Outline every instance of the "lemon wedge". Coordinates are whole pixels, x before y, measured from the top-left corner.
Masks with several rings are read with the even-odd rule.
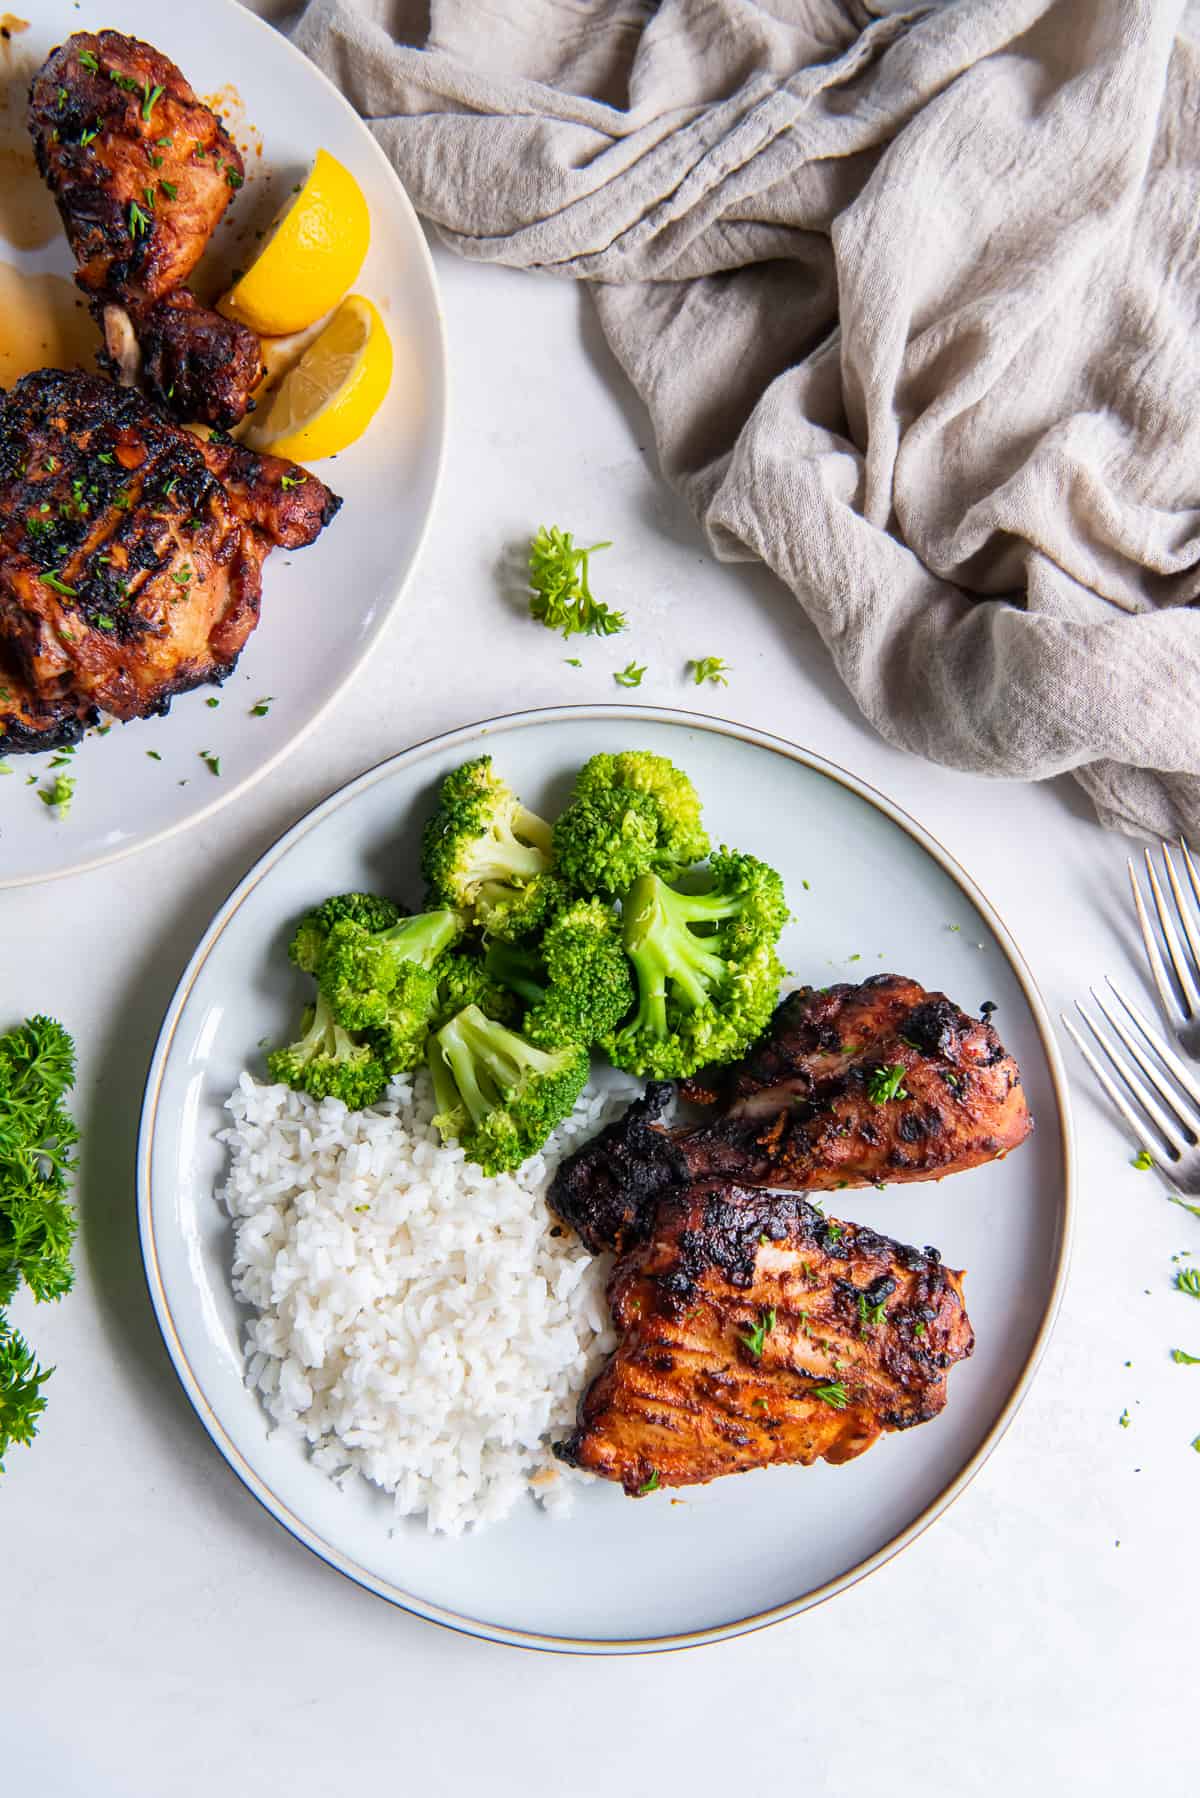
[[[281,336],[303,330],[332,309],[358,278],[371,238],[367,204],[355,178],[337,159],[321,148],[304,184],[278,219],[257,259],[217,305],[220,312],[267,336]]]
[[[309,461],[339,453],[362,435],[385,398],[392,378],[393,354],[390,340],[375,305],[361,295],[350,295],[288,373],[245,438],[250,447],[300,461]]]

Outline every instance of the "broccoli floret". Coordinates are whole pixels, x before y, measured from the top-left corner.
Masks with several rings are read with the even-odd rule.
[[[451,772],[442,782],[435,812],[425,826],[421,861],[432,904],[464,910],[487,934],[515,940],[538,929],[560,893],[549,872],[551,865],[551,828],[547,822],[523,806],[508,786],[492,770],[491,756],[481,756]]]
[[[532,1041],[549,1048],[574,1041],[587,1047],[609,1033],[634,1004],[635,989],[616,916],[601,900],[577,901],[557,914],[547,928],[536,951],[503,943],[491,944],[484,962],[487,970],[526,1004],[522,1030]]]
[[[349,1029],[382,1028],[393,1020],[423,1009],[425,1017],[431,1016],[436,1000],[436,978],[431,971],[437,959],[461,933],[465,921],[455,911],[435,911],[402,919],[389,929],[374,932],[346,917],[330,929],[318,968],[318,983],[337,1022]],[[409,1028],[401,1022],[402,1035]]]
[[[360,1109],[379,1100],[387,1085],[387,1072],[368,1044],[360,1043],[334,1019],[324,995],[318,992],[315,1008],[306,1016],[304,1032],[299,1041],[270,1053],[267,1058],[268,1073],[273,1081],[285,1084],[319,1099],[331,1096],[340,1099],[352,1109]]]
[[[592,756],[578,774],[571,803],[555,824],[552,839],[556,865],[563,881],[579,891],[621,894],[642,874],[653,872],[669,879],[708,853],[709,840],[702,826],[700,800],[689,778],[665,758],[644,750]]]
[[[638,880],[623,901],[623,941],[637,978],[638,1004],[632,1019],[602,1042],[613,1064],[630,1072],[662,1079],[682,1078],[705,1065],[727,1063],[739,1057],[766,1026],[775,1005],[783,969],[774,948],[788,915],[781,876],[756,858],[723,849],[711,859],[709,889],[700,893],[682,893],[651,874]]]
[[[402,909],[390,900],[373,894],[353,892],[330,897],[304,915],[295,930],[287,951],[292,962],[306,972],[315,975],[328,934],[335,924],[348,919],[371,931],[387,930],[403,916]]]
[[[540,1148],[556,1125],[571,1111],[589,1075],[587,1049],[575,1044],[549,1050],[538,1047],[522,1035],[490,1019],[477,1006],[468,1006],[430,1039],[428,1062],[437,1105],[436,1126],[444,1140],[459,1139],[468,1158],[489,1174],[514,1170]]]
[[[505,1024],[516,1025],[520,1020],[521,1006],[516,995],[492,976],[484,960],[466,952],[454,950],[441,957],[436,965],[437,985],[436,1008],[431,1028],[438,1029],[468,1005],[475,1005],[489,1017]]]

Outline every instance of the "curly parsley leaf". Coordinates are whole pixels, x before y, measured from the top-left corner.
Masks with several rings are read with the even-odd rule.
[[[530,615],[548,628],[560,631],[565,639],[577,634],[608,636],[626,629],[626,617],[595,598],[589,586],[589,556],[612,545],[604,541],[581,549],[575,545],[572,534],[555,527],[541,527],[531,541],[529,555]]]
[[[728,685],[728,673],[733,671],[723,658],[709,656],[690,660],[686,664],[686,672],[692,676],[693,684],[698,686],[707,682],[712,684],[724,686]]]

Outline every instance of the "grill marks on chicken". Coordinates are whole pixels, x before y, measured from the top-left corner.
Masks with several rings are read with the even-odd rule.
[[[909,1248],[866,1228],[825,1218],[802,1198],[708,1180],[661,1194],[649,1230],[617,1261],[607,1292],[621,1340],[615,1353],[581,1400],[577,1428],[555,1451],[565,1462],[620,1483],[631,1496],[662,1486],[684,1486],[775,1463],[845,1462],[866,1451],[882,1432],[908,1428],[937,1416],[946,1402],[946,1372],[972,1351],[974,1338],[962,1297],[962,1275],[942,1265],[936,1251]]]
[[[1032,1126],[1017,1066],[990,1024],[967,1016],[946,997],[900,976],[881,974],[861,984],[795,991],[778,1006],[768,1030],[740,1064],[682,1084],[682,1095],[713,1113],[696,1126],[667,1132],[658,1124],[672,1089],[653,1085],[624,1117],[562,1165],[548,1199],[591,1249],[621,1248],[647,1227],[660,1194],[674,1184],[711,1176],[786,1190],[815,1191],[936,1179],[1001,1157],[1025,1139]],[[890,1072],[898,1096],[879,1100],[880,1083]]]
[[[289,463],[225,445],[200,444],[132,392],[85,373],[46,370],[23,378],[0,405],[0,654],[17,678],[15,707],[0,711],[0,748],[40,748],[78,733],[99,708],[123,720],[165,711],[174,693],[228,675],[258,617],[262,562],[276,542],[295,548],[312,541],[341,504],[320,481]]]
[[[105,333],[108,359],[127,385],[140,367],[151,393],[180,416],[228,427],[242,418],[262,371],[260,348],[253,332],[208,310],[183,289],[245,173],[241,155],[216,114],[201,102],[176,66],[150,45],[110,30],[77,33],[52,52],[30,87],[29,122],[38,167],[53,192],[78,268],[76,277]]]

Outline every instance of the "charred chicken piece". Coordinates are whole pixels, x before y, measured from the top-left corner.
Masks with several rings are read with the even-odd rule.
[[[99,722],[99,712],[71,697],[53,704],[40,699],[9,663],[6,646],[0,640],[0,753],[33,753],[70,747],[79,741],[88,727]]]
[[[241,155],[216,114],[202,103],[176,66],[150,45],[111,30],[76,33],[53,52],[30,86],[29,123],[39,169],[53,191],[78,268],[76,278],[104,331],[108,361],[124,384],[132,384],[142,367],[153,394],[178,414],[227,427],[241,419],[263,368],[255,334],[203,307],[189,294],[181,292],[245,173]]]
[[[702,1483],[721,1476],[778,1463],[844,1462],[866,1451],[882,1432],[908,1428],[936,1417],[946,1402],[946,1371],[973,1351],[973,1332],[963,1304],[962,1275],[943,1266],[935,1250],[909,1248],[862,1227],[825,1218],[802,1199],[715,1181],[674,1189],[660,1199],[651,1231],[616,1263],[607,1288],[620,1345],[581,1399],[576,1430],[554,1450],[563,1461],[622,1484],[627,1494]]]
[[[172,695],[229,673],[258,618],[262,562],[276,542],[298,547],[313,540],[341,503],[315,477],[287,462],[220,444],[202,444],[153,409],[135,392],[83,373],[46,370],[22,378],[0,407],[0,643],[8,663],[39,705],[86,716],[95,706],[123,720],[166,711]]]
[[[201,305],[190,291],[182,288],[146,306],[127,308],[98,301],[106,348],[99,361],[124,385],[133,385],[139,377],[146,391],[176,416],[227,430],[242,420],[248,410],[250,398],[264,374],[260,341],[250,329]]]
[[[749,1185],[808,1191],[936,1179],[999,1158],[1023,1141],[1032,1128],[1018,1069],[990,1024],[967,1016],[945,996],[899,976],[883,974],[858,985],[796,991],[780,1002],[768,1030],[743,1061],[712,1076],[683,1083],[683,1097],[715,1108],[712,1116],[695,1127],[668,1132],[656,1126],[669,1089],[652,1088],[632,1111],[562,1165],[548,1202],[593,1251],[623,1247],[648,1228],[660,1193],[683,1180],[722,1176]]]

